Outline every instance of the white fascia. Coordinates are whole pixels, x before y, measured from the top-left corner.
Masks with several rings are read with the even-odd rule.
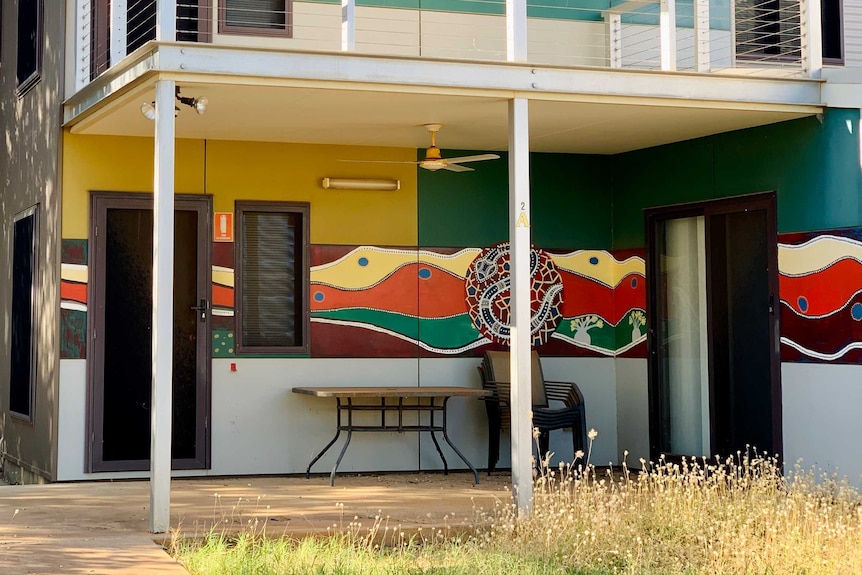
[[[517,97],[538,100],[632,104],[817,113],[821,105],[821,81],[804,78],[775,78],[729,75],[591,68],[567,68],[504,62],[422,59],[335,52],[298,52],[196,44],[149,43],[66,101],[66,123],[70,122],[112,93],[124,89],[143,76],[155,73],[178,80],[233,84],[237,83],[276,86],[315,86],[343,89],[450,95],[468,95],[507,99]]]

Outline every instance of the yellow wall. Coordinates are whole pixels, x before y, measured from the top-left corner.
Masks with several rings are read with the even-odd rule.
[[[234,211],[234,200],[274,200],[311,202],[311,242],[319,244],[417,245],[416,166],[408,164],[339,163],[338,159],[415,160],[417,151],[410,149],[331,146],[251,142],[178,140],[176,158],[176,193],[207,193],[214,196],[214,211]],[[153,139],[147,138],[73,135],[66,132],[64,143],[63,239],[79,239],[88,238],[89,222],[89,191],[118,191],[151,192],[153,176]],[[341,177],[397,178],[401,180],[401,190],[393,192],[323,190],[319,184],[323,176]]]

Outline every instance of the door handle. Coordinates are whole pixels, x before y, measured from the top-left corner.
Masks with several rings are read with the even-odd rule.
[[[208,302],[206,299],[201,299],[199,305],[190,307],[191,310],[200,312],[200,321],[205,323],[207,318]]]

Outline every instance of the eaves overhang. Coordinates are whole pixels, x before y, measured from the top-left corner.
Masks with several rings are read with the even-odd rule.
[[[152,101],[154,83],[160,79],[175,80],[186,95],[208,95],[211,109],[197,119],[181,114],[177,126],[177,137],[360,146],[425,147],[427,134],[421,129],[409,129],[428,123],[444,123],[446,147],[481,150],[505,150],[508,144],[506,102],[517,96],[530,100],[530,140],[533,151],[569,153],[616,153],[822,113],[820,81],[803,78],[765,77],[737,74],[704,74],[621,69],[539,66],[519,63],[376,56],[341,52],[306,52],[196,44],[152,42],[125,58],[65,102],[65,126],[73,133],[96,135],[152,136],[152,125],[138,112],[142,102]]]

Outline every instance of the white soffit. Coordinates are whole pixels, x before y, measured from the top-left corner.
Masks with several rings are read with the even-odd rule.
[[[281,87],[226,84],[195,84],[178,82],[184,96],[207,96],[210,104],[204,115],[198,115],[190,108],[181,105],[176,126],[177,138],[304,143],[349,146],[378,146],[420,148],[428,146],[428,135],[421,126],[428,123],[443,123],[438,143],[444,149],[505,150],[508,142],[507,100],[502,98],[347,90],[301,87]],[[536,100],[530,102],[530,130],[531,150],[541,152],[614,154],[734,130],[793,119],[809,115],[798,111],[757,110]],[[111,103],[72,127],[73,132],[81,134],[153,137],[153,123],[141,114],[139,105],[150,98],[151,88],[140,88],[113,97]]]

